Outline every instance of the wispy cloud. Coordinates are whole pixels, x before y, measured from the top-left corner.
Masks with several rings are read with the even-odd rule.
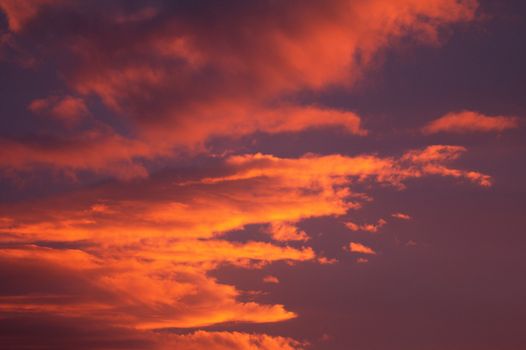
[[[382,226],[383,227],[387,222],[387,221],[383,219],[379,219],[376,224],[357,224],[351,221],[349,221],[345,222],[345,226],[352,231],[362,231],[374,233],[378,232]]]
[[[467,111],[452,112],[445,115],[428,123],[422,130],[424,134],[447,133],[495,132],[501,132],[509,129],[513,129],[519,127],[519,118],[512,116],[489,116],[481,113],[465,110]]]
[[[387,222],[360,223],[353,218],[353,209],[361,209],[379,187],[402,191],[414,180],[426,177],[443,177],[477,186],[491,186],[491,176],[455,163],[466,150],[463,146],[437,145],[384,154],[381,147],[358,152],[353,148],[328,149],[317,155],[305,144],[283,152],[256,149],[254,140],[279,134],[293,138],[324,132],[363,141],[375,134],[368,124],[368,114],[304,99],[308,94],[322,95],[335,88],[351,89],[382,61],[385,50],[409,42],[439,46],[444,28],[476,19],[478,4],[476,0],[236,1],[160,1],[0,0],[0,10],[7,28],[0,38],[0,60],[26,67],[30,61],[32,72],[52,70],[58,81],[39,84],[13,105],[21,106],[21,126],[0,135],[0,176],[18,174],[40,177],[42,170],[87,180],[74,189],[47,196],[36,190],[33,197],[0,204],[0,280],[5,281],[0,288],[1,325],[12,323],[18,332],[0,336],[13,349],[27,340],[46,348],[104,348],[208,350],[287,350],[308,348],[307,342],[259,332],[210,331],[211,327],[288,321],[302,315],[301,311],[281,300],[266,298],[262,289],[284,288],[285,274],[271,270],[284,265],[333,269],[349,256],[360,264],[378,254],[372,247],[354,241],[345,246],[344,258],[314,242],[330,232],[309,231],[308,221],[331,220],[341,227],[342,217],[352,217],[345,225],[353,231],[378,232]],[[423,127],[422,133],[500,131],[518,127],[518,118],[465,111],[447,114]],[[220,277],[223,269],[255,272],[257,289]],[[67,329],[59,339],[39,335],[53,329]],[[394,213],[393,218],[409,220],[409,214]],[[217,152],[211,150],[220,142],[228,144]],[[335,248],[341,254],[342,241]],[[241,232],[243,239],[231,238]]]
[[[411,216],[405,213],[398,212],[396,213],[391,214],[392,217],[395,218],[403,220],[411,220],[412,218]]]
[[[144,175],[147,171],[141,161],[172,156],[180,151],[205,150],[204,144],[214,137],[236,138],[259,132],[269,133],[298,132],[314,128],[337,127],[355,135],[367,135],[359,116],[351,111],[289,102],[292,95],[306,90],[317,90],[336,85],[348,86],[361,77],[384,49],[411,35],[419,42],[436,45],[441,28],[449,24],[474,20],[477,5],[475,1],[434,0],[430,2],[413,0],[387,1],[300,1],[268,3],[262,0],[251,3],[227,2],[211,16],[206,6],[193,6],[185,1],[180,5],[157,2],[129,7],[120,2],[86,4],[79,1],[51,0],[23,1],[1,0],[0,7],[6,15],[11,32],[10,41],[37,63],[53,58],[65,63],[57,66],[69,89],[68,94],[82,98],[97,96],[108,111],[127,121],[127,133],[94,114],[94,121],[80,130],[48,134],[46,138],[0,139],[3,148],[11,148],[13,156],[6,157],[0,167],[19,169],[38,165],[77,172],[86,170],[128,178]],[[79,99],[69,98],[49,106],[51,114],[63,120],[72,120],[85,111]],[[59,19],[77,18],[73,26],[69,20]],[[34,102],[34,107],[47,101]]]

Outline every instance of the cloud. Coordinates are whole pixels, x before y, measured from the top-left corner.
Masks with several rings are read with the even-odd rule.
[[[471,172],[448,167],[444,164],[457,158],[463,150],[452,146],[433,146],[422,150],[409,151],[398,158],[365,155],[352,157],[340,155],[317,156],[313,154],[298,158],[284,158],[260,154],[235,155],[216,161],[215,168],[195,169],[189,180],[167,175],[130,182],[112,182],[50,199],[2,206],[3,218],[0,222],[5,247],[0,254],[6,263],[15,266],[13,270],[24,271],[44,269],[41,274],[42,285],[55,285],[59,288],[25,299],[3,299],[3,307],[11,312],[35,312],[58,313],[70,317],[74,315],[97,316],[111,323],[142,328],[195,327],[233,321],[252,322],[275,322],[297,316],[280,305],[263,305],[256,302],[240,302],[241,292],[234,287],[217,282],[207,273],[225,264],[252,269],[278,261],[299,262],[305,261],[332,262],[330,258],[318,256],[311,247],[289,247],[282,242],[307,237],[292,224],[307,218],[345,215],[349,209],[359,207],[361,199],[351,191],[355,183],[367,181],[401,187],[404,180],[430,175],[461,177],[482,185],[478,180],[470,177]],[[278,244],[249,241],[238,243],[222,240],[223,234],[253,224],[266,224]],[[70,295],[71,305],[66,308],[56,304],[60,295]],[[80,290],[68,291],[66,280],[85,286]],[[58,278],[48,271],[61,271]],[[29,290],[38,291],[38,283]]]
[[[459,158],[462,153],[467,150],[461,146],[439,145],[433,145],[421,150],[410,151],[403,155],[401,159],[403,161],[408,161],[421,166],[420,170],[417,170],[417,173],[426,173],[430,175],[433,174],[443,176],[448,176],[460,178],[465,178],[482,186],[487,187],[491,186],[491,178],[487,175],[473,171],[465,171],[449,168],[442,164]]]
[[[191,334],[178,336],[173,336],[173,345],[183,349],[199,350],[203,349],[220,350],[299,350],[303,349],[303,344],[290,338],[280,337],[274,337],[263,334],[249,334],[237,332],[209,332],[199,331]]]
[[[394,218],[400,219],[403,220],[410,220],[412,219],[410,215],[404,213],[398,212],[397,213],[393,213],[391,216]]]
[[[277,241],[305,241],[309,239],[308,235],[303,231],[299,230],[295,225],[289,223],[283,222],[274,222],[269,225],[266,232],[270,234],[273,239]]]
[[[26,24],[37,16],[42,8],[49,6],[62,4],[66,0],[0,0],[0,9],[4,11],[7,15],[9,29],[15,32],[18,32],[22,30]]]
[[[436,175],[463,178],[483,186],[491,186],[491,180],[489,176],[473,171],[466,171],[448,167],[446,164],[459,158],[466,149],[460,146],[440,145],[434,145],[421,149],[406,151],[400,158],[382,157],[371,155],[362,155],[351,157],[337,154],[333,155],[320,156],[309,154],[297,159],[286,159],[258,153],[248,155],[230,156],[226,162],[236,170],[234,174],[221,177],[202,179],[203,183],[212,183],[270,176],[288,180],[298,185],[306,185],[315,183],[322,187],[328,184],[344,184],[351,176],[360,181],[372,178],[376,181],[393,185],[401,185],[403,180],[410,178],[417,178],[428,175]]]
[[[33,347],[60,349],[72,349],[86,350],[95,348],[102,349],[165,350],[169,349],[192,350],[286,350],[300,350],[305,348],[308,344],[286,337],[255,333],[231,332],[215,332],[199,330],[182,334],[176,334],[168,332],[146,332],[118,327],[109,327],[93,321],[80,321],[76,319],[53,318],[43,319],[36,318],[30,319],[19,317],[0,318],[0,337],[2,344],[11,349],[17,349],[22,344],[28,347]],[[49,334],[55,334],[60,331],[60,337],[50,337]]]
[[[466,111],[452,112],[430,122],[424,127],[422,128],[422,132],[426,134],[445,133],[459,133],[482,132],[501,132],[509,129],[513,129],[519,127],[519,120],[517,117],[505,116],[488,116],[477,112],[464,110]]]
[[[365,224],[359,225],[351,221],[349,221],[345,222],[346,227],[353,231],[362,231],[374,233],[378,232],[380,228],[384,226],[387,222],[387,221],[383,219],[379,219],[377,223],[375,224]]]
[[[464,149],[444,145],[409,151],[399,157],[324,155],[309,154],[298,158],[284,158],[261,154],[242,154],[210,159],[207,168],[195,168],[185,177],[175,170],[131,182],[112,181],[59,196],[1,206],[0,237],[0,279],[15,271],[21,278],[11,281],[0,298],[2,310],[17,317],[74,318],[125,329],[194,328],[233,322],[267,323],[284,321],[299,316],[282,304],[266,304],[259,301],[257,294],[242,290],[213,278],[211,272],[223,266],[247,269],[258,269],[277,262],[296,264],[307,262],[323,264],[335,263],[335,259],[316,252],[295,224],[307,218],[343,216],[352,208],[359,208],[365,196],[353,193],[353,187],[360,183],[388,185],[401,189],[405,180],[431,175],[463,177],[481,186],[480,181],[469,176],[472,172],[449,167],[447,163],[458,158]],[[227,233],[254,224],[265,225],[274,239],[272,243],[247,240],[240,242],[227,240]],[[353,252],[373,254],[371,249],[353,242],[348,248]]]
[[[168,158],[174,155],[174,148],[178,146],[199,144],[209,135],[237,137],[259,131],[271,133],[288,132],[296,132],[313,127],[328,126],[342,126],[350,133],[362,135],[367,132],[360,127],[360,118],[353,113],[314,107],[290,107],[259,112],[254,111],[252,120],[248,119],[249,111],[232,111],[238,121],[235,128],[227,123],[219,125],[212,124],[203,119],[202,127],[197,127],[198,121],[192,124],[193,130],[181,129],[177,141],[171,141],[159,133],[152,139],[123,136],[104,123],[92,121],[91,128],[73,131],[69,130],[64,135],[48,134],[33,135],[22,138],[0,138],[0,144],[5,151],[0,151],[0,169],[26,171],[41,167],[49,167],[67,172],[90,171],[94,173],[109,175],[123,179],[137,178],[146,176],[148,172],[144,165],[145,160],[159,158]],[[69,126],[75,125],[80,119],[88,114],[87,108],[81,99],[70,97],[33,100],[28,109],[34,112],[47,114]]]
[[[439,33],[444,26],[475,19],[477,1],[435,0],[422,2],[418,0],[302,1],[273,2],[257,1],[247,4],[237,1],[226,1],[220,8],[208,2],[198,6],[187,0],[172,4],[168,2],[148,2],[127,7],[126,2],[94,3],[55,0],[25,1],[0,0],[0,7],[7,16],[13,42],[37,63],[55,62],[71,96],[99,97],[107,111],[126,123],[126,131],[111,126],[99,115],[93,114],[94,122],[74,134],[48,135],[45,142],[34,134],[0,141],[16,151],[16,162],[9,156],[0,166],[19,170],[37,166],[46,166],[76,172],[87,170],[127,178],[143,175],[147,171],[142,161],[172,156],[183,150],[204,150],[207,142],[218,137],[237,138],[259,132],[271,133],[296,132],[315,128],[338,127],[351,134],[366,135],[359,116],[351,111],[294,103],[296,95],[307,90],[320,90],[337,85],[349,86],[361,78],[384,50],[407,38],[420,43],[435,45],[440,43]],[[55,110],[55,114],[64,118],[80,110],[71,106],[71,101]]]
[[[59,97],[55,96],[52,96],[47,98],[33,100],[29,105],[28,108],[31,112],[46,114],[60,121],[69,126],[76,124],[83,118],[90,114],[83,99],[81,98],[70,96]]]
[[[263,278],[263,282],[268,283],[276,284],[279,283],[279,279],[277,277],[270,275],[268,275]]]
[[[293,159],[258,153],[213,158],[205,169],[194,169],[188,178],[171,172],[150,176],[149,162],[202,151],[207,158],[207,145],[218,138],[237,139],[255,134],[299,133],[311,129],[331,128],[355,137],[366,137],[369,131],[357,112],[300,102],[302,93],[340,86],[350,88],[373,68],[385,50],[407,40],[439,46],[443,27],[475,19],[476,1],[436,0],[397,0],[245,2],[227,0],[219,6],[212,2],[176,1],[108,2],[0,0],[0,7],[9,22],[9,40],[2,40],[2,50],[9,50],[20,63],[30,57],[35,71],[53,65],[65,86],[59,96],[44,90],[28,107],[46,127],[0,138],[0,170],[32,173],[43,168],[76,174],[87,172],[136,181],[104,183],[55,197],[3,206],[0,224],[0,280],[19,275],[1,288],[0,306],[11,320],[24,320],[42,327],[51,322],[76,325],[73,334],[93,329],[103,333],[96,341],[119,342],[120,348],[237,349],[300,349],[304,344],[290,338],[234,332],[193,332],[186,334],[167,334],[147,331],[159,328],[191,329],[233,322],[267,323],[289,320],[299,315],[283,304],[262,302],[257,291],[248,291],[214,278],[212,272],[223,266],[255,270],[276,262],[329,264],[337,261],[318,253],[297,224],[308,218],[338,217],[361,205],[362,197],[353,191],[355,185],[366,182],[403,188],[405,180],[432,175],[461,178],[480,185],[489,185],[489,176],[448,166],[465,149],[439,145],[389,158],[374,153],[355,156],[307,154]],[[240,242],[228,240],[227,232],[244,229],[248,225],[265,225],[272,243],[247,240]],[[371,232],[384,223],[363,226]],[[278,279],[268,274],[266,283],[275,283]],[[57,120],[67,128],[56,128]]]
[[[364,245],[360,243],[352,242],[350,242],[349,245],[349,251],[351,252],[369,255],[376,255],[377,253],[371,248]],[[365,261],[360,261],[363,262]]]
[[[283,158],[261,154],[250,154],[229,156],[218,164],[213,177],[203,173],[201,178],[186,180],[142,180],[142,186],[150,192],[136,190],[137,183],[132,183],[91,189],[90,193],[77,193],[57,201],[54,205],[33,205],[40,209],[26,212],[17,206],[6,207],[4,216],[8,217],[10,212],[18,216],[19,222],[7,225],[4,232],[45,235],[50,239],[62,240],[67,239],[107,239],[105,231],[110,230],[122,240],[132,240],[146,234],[150,237],[184,237],[190,239],[210,238],[231,230],[242,229],[245,225],[270,223],[270,230],[277,240],[306,238],[290,224],[311,217],[344,215],[350,208],[359,208],[361,199],[350,190],[353,184],[368,181],[404,188],[404,180],[432,175],[465,179],[481,186],[491,186],[490,176],[473,171],[454,168],[446,165],[458,158],[465,149],[455,146],[434,145],[420,150],[408,151],[398,158],[367,155],[353,156],[334,155],[320,156],[310,154],[299,158]]]
[[[120,252],[125,246],[105,247],[101,256],[101,246],[96,246],[92,252],[69,249],[56,249],[25,245],[0,251],[0,257],[3,263],[21,276],[41,276],[28,282],[11,281],[9,288],[18,289],[18,297],[3,296],[0,300],[2,308],[6,313],[30,314],[35,313],[96,319],[102,322],[144,329],[171,327],[190,328],[232,321],[253,322],[276,322],[297,316],[280,305],[262,305],[255,302],[240,302],[236,300],[241,293],[232,286],[219,283],[205,273],[213,267],[213,261],[176,261],[166,254],[149,251],[146,245],[128,248],[127,253]],[[247,247],[244,254],[249,259],[258,260],[250,251],[256,254],[264,254],[263,250]],[[193,242],[186,242],[187,248],[189,252]],[[213,256],[214,261],[221,261],[221,256]],[[264,258],[270,262],[277,256]]]
[[[69,132],[63,136],[49,135],[32,135],[29,139],[11,138],[0,138],[0,169],[7,171],[14,170],[22,172],[30,172],[46,167],[63,171],[64,173],[73,172],[88,171],[98,174],[110,175],[122,179],[142,178],[148,175],[148,171],[141,162],[136,161],[142,156],[148,157],[152,154],[168,154],[165,149],[160,148],[153,151],[151,145],[136,139],[126,138],[105,127],[98,127],[85,131]]]

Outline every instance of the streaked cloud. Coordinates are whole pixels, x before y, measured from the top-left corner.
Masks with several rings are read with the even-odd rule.
[[[345,226],[352,231],[362,231],[374,233],[378,232],[382,226],[383,227],[387,222],[387,221],[383,219],[379,219],[376,224],[357,224],[351,221],[349,221],[345,222]]]
[[[519,125],[519,118],[512,116],[490,116],[477,112],[465,110],[466,111],[452,112],[445,115],[428,123],[422,130],[425,134],[446,133],[460,133],[483,132],[500,132],[511,129],[517,128]]]
[[[215,137],[237,138],[258,132],[271,133],[298,132],[315,128],[337,127],[358,136],[367,134],[358,115],[351,111],[291,102],[295,94],[308,90],[318,91],[331,86],[350,86],[364,75],[385,49],[408,37],[422,44],[437,45],[439,33],[444,26],[474,20],[477,1],[435,0],[423,2],[418,0],[302,1],[295,0],[287,3],[259,1],[250,4],[228,1],[211,16],[206,6],[196,6],[187,1],[175,4],[153,1],[126,7],[124,2],[86,4],[76,0],[55,0],[23,1],[1,0],[0,7],[6,15],[11,32],[8,49],[24,53],[24,60],[32,60],[36,66],[51,59],[58,62],[58,68],[70,95],[82,98],[96,96],[108,111],[125,121],[127,133],[94,113],[92,123],[75,132],[51,133],[44,138],[30,137],[0,139],[1,148],[11,148],[13,156],[2,156],[0,167],[18,170],[44,166],[71,172],[88,171],[125,178],[142,177],[147,171],[143,161],[174,156],[182,151],[203,151],[207,142]],[[64,119],[80,111],[71,98],[54,107],[54,114]],[[74,25],[67,18],[77,18]]]
[[[394,218],[395,218],[403,220],[411,220],[412,218],[411,216],[405,213],[399,212],[397,212],[390,215]]]
[[[462,155],[472,149],[476,160],[481,149],[456,136],[455,144],[426,144],[422,134],[501,132],[519,127],[520,118],[509,115],[490,115],[468,110],[449,113],[424,125],[408,125],[418,138],[405,140],[390,131],[415,119],[388,120],[429,105],[411,93],[405,110],[391,109],[390,101],[405,101],[388,89],[377,96],[359,90],[383,83],[382,63],[409,46],[441,47],[457,24],[473,22],[483,15],[476,0],[411,0],[167,1],[0,0],[0,67],[13,81],[0,121],[10,129],[0,132],[0,186],[8,187],[7,199],[0,200],[0,282],[0,342],[8,348],[239,350],[287,350],[348,345],[337,322],[368,327],[356,313],[341,314],[340,302],[354,301],[384,278],[397,282],[381,266],[408,266],[406,277],[421,276],[425,286],[412,285],[417,292],[430,290],[428,267],[441,258],[438,254],[421,266],[412,262],[428,253],[427,246],[443,247],[431,231],[420,237],[412,231],[391,232],[388,222],[412,219],[413,212],[424,226],[427,210],[440,211],[446,201],[439,197],[430,208],[417,206],[415,196],[429,203],[422,187],[444,179],[469,192],[494,193],[492,166],[463,164]],[[372,317],[398,310],[399,291],[394,289],[386,304],[364,310]],[[313,335],[303,333],[304,317],[324,319]],[[307,298],[315,296],[337,310],[321,313]],[[324,276],[326,282],[305,291],[299,283],[310,282],[311,276]],[[351,298],[340,281],[342,270],[356,292]],[[463,255],[474,242],[466,241],[454,246]],[[33,185],[18,189],[10,181],[18,178]],[[473,214],[461,211],[456,220],[469,220]],[[334,289],[346,297],[330,298]],[[368,79],[373,70],[378,81]],[[390,65],[385,80],[394,71]]]
[[[354,196],[352,189],[355,184],[367,181],[403,189],[403,180],[431,175],[464,177],[478,185],[484,185],[468,176],[470,172],[448,167],[445,163],[456,159],[462,150],[451,146],[433,146],[427,149],[410,151],[397,158],[368,155],[351,157],[340,155],[319,156],[310,154],[299,158],[282,158],[270,155],[250,154],[229,156],[204,172],[196,170],[194,178],[178,179],[168,175],[129,182],[112,182],[55,198],[4,206],[0,230],[4,233],[0,255],[4,261],[22,274],[39,271],[40,278],[25,288],[33,294],[2,298],[2,308],[12,313],[43,313],[67,317],[80,316],[99,319],[112,324],[143,329],[174,327],[184,328],[200,327],[228,322],[278,322],[298,316],[279,304],[266,305],[255,301],[240,301],[243,293],[234,286],[218,282],[208,274],[224,264],[245,269],[259,269],[279,261],[293,263],[309,262],[332,263],[336,260],[315,252],[295,223],[308,218],[342,216],[351,209],[360,207],[364,196]],[[225,234],[254,224],[266,226],[275,243],[253,241],[233,242],[223,239]],[[370,248],[353,242],[349,247],[353,253],[374,254]],[[385,223],[380,221],[377,225],[363,226],[365,230],[374,231]],[[55,285],[44,293],[39,293],[39,285]],[[302,242],[300,248],[287,245],[289,241]],[[71,284],[83,286],[77,290],[68,289]],[[67,295],[68,305],[64,305],[62,295]]]
[[[278,284],[279,283],[279,279],[277,277],[270,275],[268,275],[263,278],[263,282],[268,283],[274,284]]]
[[[270,229],[276,240],[306,237],[291,224],[312,217],[344,215],[349,209],[360,207],[362,199],[351,191],[353,184],[368,181],[403,188],[405,180],[432,175],[465,179],[481,186],[491,185],[489,176],[478,172],[451,167],[447,164],[458,158],[465,149],[461,147],[437,145],[420,150],[408,151],[398,158],[367,155],[351,157],[340,155],[317,156],[309,155],[298,158],[281,158],[270,155],[256,154],[235,155],[226,158],[216,171],[217,175],[190,180],[170,181],[141,180],[143,188],[148,188],[149,192],[132,190],[137,183],[122,184],[74,194],[56,201],[54,206],[32,204],[40,209],[27,212],[15,205],[5,209],[5,218],[12,212],[20,221],[5,226],[5,232],[39,236],[43,235],[56,240],[108,239],[100,228],[109,229],[122,240],[134,239],[138,236],[164,237],[209,238],[228,231],[242,228],[246,225],[270,223]]]

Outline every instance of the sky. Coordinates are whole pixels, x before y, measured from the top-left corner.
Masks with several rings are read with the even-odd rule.
[[[359,350],[515,350],[526,348],[526,264],[524,257],[526,222],[526,66],[526,6],[521,0],[92,0],[0,0],[0,349]]]

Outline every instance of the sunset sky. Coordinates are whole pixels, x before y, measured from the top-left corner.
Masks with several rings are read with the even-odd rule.
[[[0,0],[0,349],[285,350],[526,350],[526,3],[515,0]]]

